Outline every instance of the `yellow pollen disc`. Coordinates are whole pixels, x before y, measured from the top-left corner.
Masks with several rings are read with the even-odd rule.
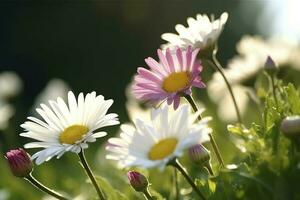
[[[59,138],[61,143],[64,144],[74,144],[81,139],[82,139],[82,135],[83,137],[88,131],[88,127],[81,125],[72,125],[67,128],[60,134],[60,138]]]
[[[163,84],[163,89],[167,92],[176,92],[186,87],[189,83],[189,74],[186,72],[173,72],[175,73],[171,73],[168,77],[164,79]]]
[[[160,141],[153,146],[152,147],[148,155],[149,159],[154,160],[159,160],[163,159],[171,154],[172,154],[176,147],[177,143],[178,142],[176,138],[169,138]]]

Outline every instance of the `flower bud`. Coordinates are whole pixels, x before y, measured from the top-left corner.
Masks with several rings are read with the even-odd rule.
[[[140,173],[135,171],[129,171],[127,174],[129,180],[132,187],[138,192],[142,192],[146,190],[148,186],[148,181],[146,177]]]
[[[14,176],[24,178],[22,177],[26,177],[32,172],[33,168],[33,164],[29,154],[23,149],[22,148],[18,148],[20,149],[11,150],[6,153],[5,157],[8,161],[10,168]]]
[[[264,66],[264,68],[268,74],[272,75],[278,72],[278,67],[270,56],[268,56]]]
[[[282,120],[281,125],[281,131],[286,135],[284,136],[291,137],[300,136],[300,116],[298,115],[294,115],[296,116],[289,116]]]
[[[202,144],[198,144],[194,146],[193,146],[188,150],[190,159],[194,162],[198,164],[205,164],[210,161],[210,154],[209,150],[207,150]]]
[[[215,49],[216,49],[216,43],[211,42],[211,43],[206,46],[205,48],[201,48],[201,50],[200,50],[198,55],[200,59],[206,59],[211,60]]]

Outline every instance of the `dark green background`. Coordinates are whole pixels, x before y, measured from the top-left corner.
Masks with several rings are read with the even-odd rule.
[[[29,108],[34,98],[46,84],[49,79],[56,77],[65,80],[75,92],[89,92],[93,90],[115,100],[114,110],[123,111],[125,98],[124,93],[125,86],[129,83],[138,66],[145,66],[144,59],[149,56],[156,56],[156,49],[164,42],[159,38],[163,32],[174,32],[174,26],[178,23],[186,24],[186,18],[201,13],[215,14],[217,18],[224,11],[229,12],[229,20],[220,40],[220,57],[223,62],[234,55],[236,43],[243,34],[255,34],[255,20],[256,14],[249,12],[252,16],[248,18],[239,8],[242,4],[247,6],[251,9],[259,5],[260,1],[226,1],[220,0],[216,1],[189,1],[185,0],[179,1],[145,1],[141,0],[129,1],[102,0],[96,1],[83,0],[79,1],[13,1],[1,0],[0,5],[0,70],[14,70],[19,74],[24,82],[24,88],[21,101]]]

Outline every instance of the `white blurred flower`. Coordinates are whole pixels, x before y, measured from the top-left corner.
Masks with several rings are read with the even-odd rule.
[[[0,100],[0,130],[1,130],[5,129],[8,125],[9,120],[13,115],[15,111],[14,112],[14,108],[10,105]]]
[[[8,71],[0,73],[0,98],[3,99],[4,99],[16,96],[21,90],[22,88],[22,84],[21,80],[17,74],[13,72]]]
[[[125,104],[128,116],[130,120],[132,120],[138,117],[139,118],[143,120],[149,120],[150,118],[149,111],[150,113],[150,108],[146,107],[143,107],[142,105],[135,97],[132,93],[132,86],[133,82],[129,83],[131,84],[128,84],[125,90],[125,94],[127,98],[126,104]]]
[[[13,106],[8,103],[7,100],[12,97],[16,96],[20,91],[22,88],[22,83],[20,79],[16,73],[8,71],[7,71],[0,73],[0,130],[1,130],[5,129],[8,125],[9,120],[13,115],[15,111],[14,110]]]
[[[272,58],[280,68],[290,66],[300,71],[300,50],[297,43],[280,39],[275,39],[265,40],[257,36],[244,36],[237,45],[237,50],[239,54],[229,61],[228,66],[224,71],[227,78],[231,85],[239,107],[242,115],[245,113],[247,104],[249,100],[249,95],[252,95],[254,92],[252,88],[245,86],[242,84],[255,77],[258,73],[264,69],[265,62],[268,56],[271,56]],[[235,110],[224,81],[219,72],[215,72],[212,79],[207,85],[208,93],[211,99],[219,105],[218,112],[220,118],[226,121],[235,121],[236,119]]]
[[[198,48],[203,49],[209,48],[215,44],[219,37],[227,21],[228,17],[228,13],[224,12],[219,19],[210,21],[207,15],[198,14],[195,19],[191,17],[187,18],[188,28],[180,24],[176,24],[175,28],[178,34],[170,33],[166,33],[162,34],[161,38],[167,41],[169,43],[162,45],[162,49],[170,48],[172,49],[177,46],[181,48],[186,48],[190,45],[194,49]]]
[[[68,99],[67,98],[67,94],[70,89],[69,85],[64,81],[56,78],[49,81],[46,86],[41,93],[37,96],[34,104],[34,108],[38,107],[41,103],[46,102],[50,101],[48,100],[57,99],[55,98],[60,97],[64,100]]]
[[[8,200],[10,195],[8,191],[4,189],[1,189],[0,192],[0,200]]]

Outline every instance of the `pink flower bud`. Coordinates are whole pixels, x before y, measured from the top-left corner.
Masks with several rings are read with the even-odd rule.
[[[190,148],[189,147],[188,153],[189,151],[189,156],[192,161],[198,164],[204,164],[209,161],[210,161],[210,153],[202,144],[198,144],[194,146]]]
[[[270,56],[268,56],[264,66],[264,68],[267,72],[267,73],[271,74],[271,75],[276,73],[278,71],[278,67]]]
[[[147,178],[145,176],[138,172],[134,171],[129,171],[127,174],[129,180],[131,185],[137,192],[141,192],[147,189],[149,183],[148,182]]]
[[[10,168],[14,176],[19,177],[26,177],[32,172],[33,168],[33,164],[31,160],[30,156],[24,149],[20,148],[19,149],[11,150],[6,153],[5,157],[8,161]]]

